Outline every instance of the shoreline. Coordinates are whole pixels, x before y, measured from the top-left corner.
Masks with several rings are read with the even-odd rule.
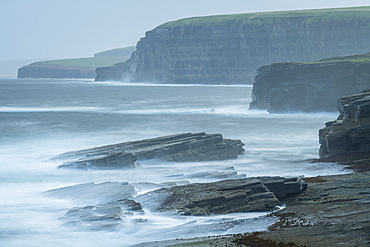
[[[370,246],[370,237],[368,234],[370,230],[370,183],[369,181],[370,171],[359,171],[354,169],[353,173],[338,175],[331,175],[303,178],[308,184],[307,190],[296,196],[281,200],[287,207],[270,215],[279,219],[276,223],[270,226],[268,231],[251,233],[203,237],[187,239],[179,239],[137,244],[131,247],[192,246],[247,246],[251,244],[255,246],[349,246]]]

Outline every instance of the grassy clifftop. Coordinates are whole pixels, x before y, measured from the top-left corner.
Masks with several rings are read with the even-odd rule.
[[[54,60],[38,62],[33,63],[27,66],[30,67],[54,67],[58,66],[65,67],[70,67],[89,68],[93,68],[105,66],[109,66],[119,62],[121,62],[126,60],[130,57],[127,56],[123,57],[117,56],[113,56],[115,57],[90,57],[86,58],[68,59]]]
[[[264,12],[241,14],[219,15],[215,16],[197,17],[187,18],[169,22],[163,24],[157,27],[160,28],[168,28],[186,25],[205,25],[210,24],[214,25],[227,23],[231,22],[241,24],[247,24],[251,23],[256,24],[258,19],[261,19],[260,24],[278,21],[285,18],[306,18],[306,23],[310,23],[326,21],[334,21],[343,19],[362,18],[370,19],[370,6],[365,6],[363,7],[343,8],[321,9],[306,10],[286,11],[268,12]]]
[[[100,56],[83,58],[69,59],[65,59],[53,60],[37,62],[33,63],[18,69],[18,78],[95,78],[96,74],[95,69],[99,67],[104,67],[111,66],[118,63],[125,61],[129,58],[129,54],[125,56]]]

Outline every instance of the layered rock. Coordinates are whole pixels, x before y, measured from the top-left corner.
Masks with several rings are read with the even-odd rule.
[[[267,110],[270,112],[290,112],[298,111],[307,112],[330,111],[336,111],[336,103],[339,98],[345,95],[359,93],[370,86],[370,53],[362,55],[328,59],[322,61],[311,63],[279,63],[261,67],[258,72],[253,85],[252,96],[252,101],[250,105],[250,109],[258,109]]]
[[[326,123],[326,127],[319,130],[320,152],[320,157],[325,158],[348,154],[355,153],[370,153],[370,91],[367,90],[362,93],[343,97],[338,100],[338,110],[341,112],[337,120]]]
[[[143,204],[150,202],[152,210],[164,212],[171,212],[183,215],[203,215],[224,214],[241,212],[264,211],[270,211],[282,203],[278,200],[304,191],[307,187],[305,183],[297,178],[269,177],[253,178],[227,180],[210,183],[198,183],[168,188],[164,188],[149,192],[136,198]]]
[[[119,65],[105,68],[98,68],[96,80],[119,80],[130,78],[134,81],[149,81],[169,83],[200,83],[221,84],[252,83],[257,69],[263,65],[279,62],[296,61],[315,61],[323,58],[365,53],[369,51],[370,39],[370,29],[368,28],[370,7],[312,10],[257,13],[189,18],[163,24],[148,32],[137,44],[137,48],[128,61]]]
[[[135,160],[150,159],[157,159],[165,161],[180,162],[191,161],[208,161],[232,159],[237,158],[239,154],[242,154],[244,150],[243,148],[244,144],[239,140],[224,139],[221,134],[207,134],[203,132],[199,133],[187,133],[129,142],[122,143],[65,153],[55,157],[58,159],[73,159],[60,167],[78,168],[85,169],[91,168],[100,169],[113,169],[132,168],[137,166]]]
[[[95,230],[103,230],[119,227],[122,223],[131,221],[138,222],[146,222],[145,210],[167,214],[200,216],[201,215],[217,215],[242,212],[257,212],[271,211],[282,204],[280,200],[299,194],[307,189],[307,184],[299,178],[269,177],[258,177],[256,178],[234,179],[208,183],[200,183],[181,185],[174,183],[160,184],[155,187],[163,187],[135,197],[135,192],[132,185],[127,183],[114,183],[110,182],[98,184],[91,183],[78,185],[47,191],[46,195],[64,199],[68,199],[82,203],[88,203],[91,205],[71,209],[60,219],[70,226],[83,227]],[[238,223],[229,222],[230,226]],[[144,185],[138,183],[139,187]]]
[[[309,178],[304,178],[308,184],[307,190],[295,196],[280,200],[287,205],[285,208],[279,211],[272,213],[272,216],[277,217],[277,221],[268,228],[270,229],[263,232],[236,234],[220,235],[213,237],[204,237],[188,239],[176,239],[170,240],[145,243],[134,245],[135,247],[194,246],[310,246],[370,246],[369,232],[370,226],[370,205],[369,172],[340,175],[324,176]]]

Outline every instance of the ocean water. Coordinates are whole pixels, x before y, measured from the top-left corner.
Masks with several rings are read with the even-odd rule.
[[[250,213],[208,217],[178,217],[159,214],[144,209],[143,221],[125,220],[117,229],[111,230],[67,226],[61,218],[70,208],[87,206],[91,203],[77,198],[56,198],[45,195],[44,191],[83,183],[126,182],[132,184],[174,182],[209,182],[217,179],[190,176],[195,173],[220,171],[233,168],[239,175],[252,176],[310,176],[345,173],[344,167],[334,164],[312,163],[306,160],[318,157],[318,131],[325,123],[337,117],[338,113],[325,113],[305,114],[301,113],[279,114],[269,114],[265,111],[249,111],[248,107],[251,100],[251,86],[167,85],[143,83],[139,84],[109,82],[99,83],[88,80],[14,79],[0,79],[0,246],[128,246],[142,242],[207,235],[224,234],[266,229],[274,220],[261,213]],[[221,133],[225,138],[240,139],[245,143],[245,154],[234,160],[215,162],[176,163],[149,161],[142,162],[141,167],[129,170],[100,171],[94,170],[85,171],[56,169],[62,162],[51,158],[63,152],[92,147],[187,132]],[[135,187],[138,195],[155,188],[154,184],[149,188]],[[89,197],[104,198],[104,192],[97,191]],[[237,220],[239,224],[224,224]]]

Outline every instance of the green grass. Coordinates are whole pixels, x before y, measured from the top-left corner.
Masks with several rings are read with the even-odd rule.
[[[119,48],[108,50],[94,54],[94,57],[113,56],[130,56],[132,53],[136,48],[136,46],[131,46],[129,47]]]
[[[309,24],[316,22],[335,21],[339,20],[359,18],[364,19],[370,19],[370,6],[365,7],[342,8],[326,9],[300,10],[292,11],[263,12],[242,14],[220,15],[215,16],[197,17],[187,18],[169,22],[163,24],[157,27],[160,28],[167,28],[188,25],[195,25],[216,24],[220,25],[240,24],[247,24],[249,23],[258,24],[278,22],[285,18],[305,18],[305,23]]]
[[[38,62],[33,63],[28,66],[35,67],[45,66],[50,67],[58,66],[67,67],[73,67],[90,68],[105,67],[110,66],[117,63],[125,61],[130,57],[128,56],[123,56],[121,57],[117,56],[114,56],[110,57],[92,57],[84,58],[68,59],[54,60]]]

